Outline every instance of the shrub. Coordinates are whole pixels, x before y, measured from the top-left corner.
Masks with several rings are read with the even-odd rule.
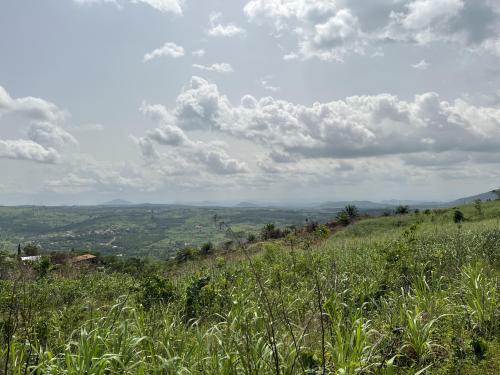
[[[339,223],[343,225],[347,225],[350,224],[350,220],[351,221],[349,216],[345,210],[343,210],[338,213],[337,212],[336,218]]]
[[[249,234],[248,234],[247,238],[247,242],[252,243],[256,242],[257,239],[255,234],[251,233]]]
[[[399,205],[396,209],[396,214],[400,215],[404,215],[409,213],[409,206],[405,205]]]
[[[206,243],[205,243],[201,246],[200,251],[203,254],[208,254],[214,251],[214,246],[212,242],[208,242]]]
[[[453,219],[455,223],[460,223],[464,221],[465,219],[464,214],[459,210],[455,210],[454,213]]]
[[[153,275],[143,280],[140,287],[141,291],[139,302],[145,307],[143,308],[149,309],[156,304],[167,303],[173,301],[176,297],[175,289],[171,281],[166,278],[159,275]]]
[[[345,213],[346,212],[350,219],[354,219],[358,217],[359,216],[359,212],[358,208],[354,205],[347,205],[344,209]]]
[[[38,246],[35,245],[30,243],[25,246],[23,250],[25,255],[28,256],[34,256],[38,255],[39,251],[39,250]]]
[[[198,253],[198,250],[194,248],[190,247],[186,247],[182,249],[181,249],[177,252],[176,259],[177,261],[181,261],[183,262],[194,259]]]

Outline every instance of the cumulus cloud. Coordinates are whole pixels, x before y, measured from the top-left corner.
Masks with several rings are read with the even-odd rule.
[[[100,4],[109,3],[113,4],[120,8],[121,8],[123,3],[127,2],[127,1],[133,4],[145,4],[160,12],[165,13],[171,13],[177,15],[182,15],[182,8],[183,0],[74,0],[77,4],[84,5]]]
[[[209,66],[198,64],[193,64],[192,67],[198,69],[207,71],[211,72],[222,73],[229,73],[233,72],[233,69],[231,65],[227,63],[215,63]]]
[[[231,157],[221,145],[216,143],[191,140],[180,126],[179,118],[183,117],[188,121],[195,120],[196,117],[203,117],[215,106],[210,103],[210,99],[200,100],[203,93],[208,94],[209,89],[204,91],[202,85],[205,81],[200,78],[195,77],[189,87],[202,89],[199,93],[190,93],[191,97],[186,95],[182,98],[178,97],[178,103],[183,100],[183,105],[177,107],[175,111],[171,112],[161,105],[154,105],[142,104],[141,109],[142,113],[160,125],[156,128],[147,132],[145,136],[134,140],[138,146],[143,157],[150,160],[155,159],[166,162],[174,156],[176,163],[180,161],[186,165],[204,165],[208,172],[216,174],[231,174],[248,173],[248,168],[245,163]],[[154,147],[154,143],[160,146],[167,146],[167,153],[161,155]],[[189,102],[194,105],[191,108]]]
[[[171,42],[166,42],[163,46],[145,54],[142,61],[147,62],[158,57],[164,57],[179,58],[185,55],[185,51],[183,47]]]
[[[312,57],[330,61],[342,61],[347,54],[363,54],[369,49],[377,50],[388,41],[403,43],[429,44],[435,42],[454,43],[473,51],[485,51],[500,55],[500,6],[491,0],[400,0],[396,1],[376,0],[361,3],[356,0],[331,1],[327,0],[310,1],[306,0],[251,0],[245,5],[244,10],[250,22],[261,24],[269,22],[282,35],[285,29],[297,37],[297,50],[286,55],[286,60],[297,58],[307,59]]]
[[[239,105],[232,105],[227,97],[220,93],[216,85],[198,77],[194,77],[178,96],[175,108],[169,111],[171,125],[182,129],[215,130],[265,146],[277,149],[293,158],[353,158],[389,155],[400,155],[423,152],[439,153],[456,150],[467,152],[496,152],[500,146],[500,108],[477,107],[461,99],[450,102],[443,100],[435,92],[415,96],[414,101],[406,101],[392,95],[356,96],[337,101],[306,106],[268,97],[257,99],[249,95],[244,96]],[[279,159],[275,153],[274,159]]]
[[[210,28],[208,31],[208,35],[214,37],[232,37],[240,35],[245,34],[245,30],[242,28],[237,26],[233,23],[223,25],[217,21],[222,17],[222,14],[218,12],[215,12],[210,14]]]
[[[67,116],[67,112],[60,109],[54,104],[43,99],[29,96],[13,99],[7,91],[0,85],[0,116],[11,113],[19,114],[29,119],[35,120],[55,122],[62,122]]]
[[[50,147],[61,148],[67,145],[77,145],[78,143],[76,139],[70,134],[66,131],[60,127],[50,123],[46,122],[34,122],[30,127],[28,131],[28,135],[29,139],[37,143],[46,147]]]
[[[30,140],[0,140],[0,158],[23,160],[28,160],[43,163],[56,163],[60,157],[59,153],[54,148],[45,148],[41,145]]]
[[[4,88],[0,86],[0,116],[11,114],[19,115],[23,120],[26,119],[29,125],[27,135],[29,139],[7,140],[0,140],[0,158],[27,160],[44,163],[54,163],[60,160],[60,155],[58,150],[68,145],[76,146],[78,142],[70,133],[63,129],[61,123],[68,117],[68,113],[59,109],[55,104],[40,98],[32,97],[27,97],[13,98]]]

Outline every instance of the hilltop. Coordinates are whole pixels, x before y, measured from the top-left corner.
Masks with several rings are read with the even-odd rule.
[[[240,246],[188,248],[177,257],[168,261],[100,256],[91,265],[60,264],[45,257],[39,264],[18,264],[13,257],[0,257],[2,267],[0,296],[2,321],[18,320],[11,335],[0,337],[0,347],[10,347],[8,366],[15,374],[26,368],[47,372],[132,374],[143,373],[188,373],[222,374],[245,373],[254,374],[353,373],[396,374],[498,374],[500,370],[500,319],[498,281],[500,274],[500,201],[445,209],[436,209],[374,218],[354,217],[344,224],[318,225],[313,223],[275,238],[271,235],[276,228],[266,226],[258,237],[242,241]]]

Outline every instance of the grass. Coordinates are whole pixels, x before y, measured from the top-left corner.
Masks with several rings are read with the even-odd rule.
[[[362,220],[329,238],[302,238],[293,248],[285,241],[265,242],[249,248],[161,268],[158,278],[169,282],[152,282],[152,275],[133,276],[121,273],[97,272],[73,274],[65,277],[55,271],[41,278],[25,270],[14,279],[0,281],[0,363],[9,373],[72,374],[417,374],[497,374],[500,367],[500,311],[498,302],[500,267],[500,202],[484,203],[481,214],[472,206],[460,207],[467,220],[459,225],[453,223],[453,209],[434,212]]]

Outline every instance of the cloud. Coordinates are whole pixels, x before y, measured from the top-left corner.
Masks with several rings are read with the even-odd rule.
[[[265,77],[260,80],[261,87],[265,90],[272,92],[278,92],[280,91],[280,87],[274,85],[269,81],[273,78],[269,76],[267,77]]]
[[[222,73],[229,73],[233,72],[233,69],[231,65],[227,63],[214,63],[213,65],[207,66],[199,64],[193,64],[192,67],[198,69],[207,71],[211,72]]]
[[[68,116],[67,112],[60,109],[54,104],[48,101],[38,98],[29,96],[13,99],[5,89],[0,85],[0,116],[11,113],[15,114],[19,114],[29,119],[34,120],[57,122],[64,121]]]
[[[110,3],[115,5],[119,8],[123,7],[121,4],[128,1],[133,4],[145,4],[160,12],[165,13],[171,13],[177,15],[182,15],[182,8],[183,0],[74,0],[77,4],[84,5],[88,5]]]
[[[149,105],[145,103],[141,106],[141,112],[159,124],[157,128],[147,132],[145,137],[134,139],[140,150],[143,157],[149,160],[155,159],[161,162],[168,162],[173,158],[176,163],[182,162],[187,168],[190,164],[193,170],[193,166],[203,164],[208,172],[216,174],[232,174],[247,173],[248,169],[245,163],[229,156],[222,146],[216,143],[191,140],[179,126],[179,117],[183,115],[186,119],[207,114],[211,107],[210,100],[205,101],[201,100],[201,95],[210,96],[208,90],[203,90],[197,94],[191,93],[192,97],[185,96],[179,100],[184,100],[183,105],[178,107],[174,113],[169,112],[166,108],[160,105]],[[205,81],[200,78],[194,77],[189,87],[196,89],[197,85],[202,89],[201,84]],[[154,148],[153,143],[162,146],[167,146],[167,153],[161,154]],[[198,100],[197,107],[189,107],[189,101]]]
[[[345,57],[351,54],[364,54],[371,49],[371,55],[389,42],[408,44],[452,43],[466,48],[470,51],[486,52],[500,55],[500,6],[491,0],[400,0],[396,1],[380,0],[361,2],[354,0],[331,1],[327,0],[251,0],[244,6],[244,11],[249,21],[258,24],[270,24],[277,32],[277,37],[295,35],[297,42],[296,50],[287,54],[286,60],[316,58],[327,61],[343,61]]]
[[[34,122],[30,127],[28,131],[28,135],[29,139],[43,146],[48,147],[61,148],[67,145],[72,145],[74,146],[78,144],[77,140],[70,134],[66,131],[60,127],[47,122]]]
[[[14,159],[19,160],[28,160],[43,163],[47,163],[51,164],[55,163],[59,160],[60,156],[56,150],[52,148],[45,148],[39,144],[30,140],[0,140],[0,158]]]
[[[55,163],[59,161],[61,157],[57,150],[61,149],[68,145],[75,146],[79,143],[70,133],[63,129],[61,123],[69,116],[67,112],[61,110],[54,104],[43,99],[29,96],[27,97],[13,98],[4,88],[0,86],[0,117],[11,114],[19,115],[23,120],[27,118],[28,126],[27,135],[29,139],[7,140],[0,139],[0,158],[4,158],[24,160],[30,160],[43,163]]]
[[[417,70],[427,70],[430,66],[430,65],[426,60],[422,60],[419,62],[411,65],[411,67]]]
[[[178,15],[182,15],[182,1],[178,0],[131,0],[131,2],[137,4],[141,3],[146,4],[159,11],[165,13],[172,13]]]
[[[219,93],[217,86],[199,77],[194,77],[178,96],[175,108],[169,111],[171,125],[181,129],[206,131],[210,129],[250,141],[262,146],[280,150],[293,158],[324,158],[343,159],[406,154],[424,152],[440,153],[452,151],[492,153],[500,148],[500,109],[491,107],[477,107],[461,99],[450,102],[443,100],[435,93],[425,93],[417,96],[411,101],[404,101],[393,95],[353,96],[342,100],[306,106],[268,97],[257,99],[249,95],[244,96],[238,106],[232,105],[227,97]]]
[[[231,37],[244,34],[245,30],[231,23],[226,25],[219,24],[215,25],[208,31],[208,35],[210,36],[217,37]]]
[[[176,44],[171,42],[167,42],[161,47],[156,49],[151,52],[145,54],[143,58],[143,62],[147,62],[157,57],[165,57],[178,58],[184,56],[185,52],[184,48]]]
[[[199,49],[192,52],[192,54],[193,56],[198,57],[203,57],[205,55],[206,51],[203,49]]]
[[[218,12],[214,12],[210,14],[210,28],[208,31],[208,35],[214,37],[232,37],[245,34],[245,30],[239,27],[232,23],[224,25],[216,22],[221,18],[222,14]]]

